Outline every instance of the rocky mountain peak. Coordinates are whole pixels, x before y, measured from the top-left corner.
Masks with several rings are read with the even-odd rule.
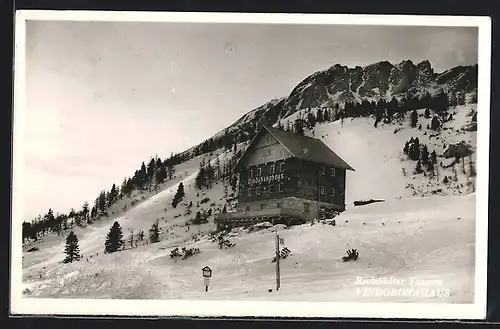
[[[365,99],[372,100],[384,99],[389,100],[393,97],[401,97],[407,95],[425,94],[435,90],[443,90],[447,92],[465,88],[464,92],[470,92],[477,87],[477,66],[461,66],[436,75],[429,60],[424,60],[416,64],[411,59],[406,59],[394,65],[388,61],[381,61],[363,67],[359,66],[349,67],[339,64],[332,65],[329,69],[317,72],[300,82],[284,102],[284,107],[287,113],[290,114],[301,109],[319,107],[332,107],[337,103],[352,101],[360,102]]]

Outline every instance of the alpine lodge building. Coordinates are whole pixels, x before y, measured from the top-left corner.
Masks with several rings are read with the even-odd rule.
[[[281,130],[267,126],[263,126],[248,146],[234,168],[235,173],[239,174],[239,190],[237,212],[220,213],[215,215],[215,222],[219,229],[250,225],[262,222],[281,223],[289,225],[303,223],[317,219],[324,219],[332,216],[337,212],[345,211],[346,170],[355,170],[350,166],[320,140]]]

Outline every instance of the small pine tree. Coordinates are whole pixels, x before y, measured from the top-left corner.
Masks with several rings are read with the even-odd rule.
[[[432,172],[434,172],[434,165],[432,161],[428,161],[426,165],[427,169],[427,171]]]
[[[68,235],[66,239],[65,251],[66,257],[64,260],[64,264],[65,263],[71,262],[79,260],[81,256],[80,255],[78,242],[78,238],[77,237],[73,231],[71,231]]]
[[[159,236],[159,229],[158,218],[155,223],[154,222],[149,232],[149,237],[150,243],[156,243],[160,241]]]
[[[227,213],[227,209],[225,204],[222,211],[222,213]]]
[[[111,253],[115,252],[119,250],[123,247],[124,243],[123,239],[123,235],[121,227],[119,223],[115,221],[110,230],[107,236],[105,243],[105,253]]]
[[[423,172],[421,162],[422,161],[418,160],[416,166],[415,171],[418,175],[419,174]]]
[[[420,145],[418,141],[418,139],[415,139],[413,143],[410,145],[409,150],[409,158],[414,161],[415,161],[419,160],[420,156]]]
[[[434,116],[431,122],[431,129],[436,131],[440,129],[441,128],[441,124],[437,116]]]
[[[172,205],[175,209],[180,201],[181,202],[185,195],[183,183],[181,181],[178,186],[178,188],[176,194],[175,193],[172,203]]]
[[[424,117],[428,119],[429,119],[431,115],[430,112],[429,108],[426,108],[424,112]]]
[[[128,241],[131,248],[135,247],[134,246],[134,233],[133,229],[130,229],[130,232],[129,241]]]
[[[405,144],[404,148],[403,149],[404,154],[408,154],[409,153],[409,149],[410,143],[407,141]]]
[[[475,177],[477,175],[474,163],[473,164],[472,156],[469,156],[469,176],[471,177]]]
[[[418,112],[417,114],[416,110],[413,110],[411,114],[410,121],[410,125],[413,129],[414,128],[417,126],[418,118]]]
[[[422,150],[420,156],[422,163],[422,164],[427,165],[429,162],[429,154],[428,150],[427,145],[424,144],[422,148]]]
[[[431,161],[433,164],[437,164],[437,155],[434,149],[431,153]]]

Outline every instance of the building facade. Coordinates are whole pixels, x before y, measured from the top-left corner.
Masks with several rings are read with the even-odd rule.
[[[317,139],[279,130],[275,128],[264,126],[252,141],[234,168],[239,175],[238,212],[225,217],[237,218],[239,213],[246,216],[266,217],[259,214],[272,213],[271,209],[281,209],[285,218],[287,213],[296,214],[304,221],[330,216],[336,211],[344,211],[345,204],[346,171],[353,169],[321,141]],[[225,216],[219,216],[219,221],[223,221]]]

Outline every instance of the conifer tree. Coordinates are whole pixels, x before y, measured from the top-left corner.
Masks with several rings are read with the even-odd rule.
[[[233,175],[232,178],[231,183],[231,187],[233,192],[236,192],[237,188],[238,179],[237,175]]]
[[[83,203],[81,214],[82,214],[83,220],[87,220],[89,215],[89,204],[88,202],[84,202],[84,205]]]
[[[404,149],[403,147],[403,151],[406,155],[407,154],[409,153],[409,149],[410,143],[408,141],[405,143]]]
[[[414,139],[413,140],[410,145],[409,150],[409,158],[414,161],[415,161],[419,160],[420,156],[420,145],[418,137]]]
[[[130,231],[130,235],[128,241],[131,248],[135,247],[134,246],[134,233],[133,229],[128,230]]]
[[[434,149],[431,153],[431,161],[433,164],[437,164],[437,156],[435,151]]]
[[[422,148],[422,151],[420,157],[423,165],[427,165],[429,161],[429,154],[428,150],[427,145],[424,144]]]
[[[413,110],[411,113],[410,121],[410,125],[413,129],[414,128],[417,126],[418,119],[418,115],[416,111],[417,110]]]
[[[66,257],[63,262],[66,263],[70,262],[77,261],[81,258],[80,254],[78,242],[78,238],[77,237],[73,231],[72,232],[71,230],[66,239],[65,251]]]
[[[218,155],[216,158],[215,176],[216,181],[219,181],[221,177],[221,170],[220,159]]]
[[[316,115],[316,122],[321,123],[324,121],[323,118],[323,113],[322,109],[318,109]]]
[[[431,129],[436,131],[440,129],[441,125],[441,123],[438,118],[437,116],[434,116],[431,122]]]
[[[183,183],[181,181],[178,186],[178,188],[176,194],[175,194],[172,202],[172,206],[175,208],[177,207],[178,203],[180,203],[184,197],[185,196],[184,187]]]
[[[297,118],[294,122],[294,132],[300,135],[304,135],[304,127],[303,120],[299,118]]]
[[[198,173],[195,179],[195,186],[196,188],[201,190],[202,188],[206,186],[206,173],[204,163],[205,162],[201,161],[199,166],[200,166]]]
[[[419,174],[423,172],[421,164],[421,162],[422,161],[418,160],[416,166],[415,171],[418,175]]]
[[[106,195],[105,191],[101,191],[98,198],[97,202],[99,211],[100,211],[100,214],[103,214],[106,209]]]
[[[469,176],[471,177],[475,177],[477,173],[476,172],[475,166],[472,159],[472,155],[470,155],[469,158]]]
[[[121,249],[124,245],[123,236],[122,230],[120,224],[116,221],[115,221],[106,237],[105,246],[105,253],[112,253],[117,251]]]
[[[426,163],[427,171],[432,172],[434,171],[434,163],[431,161],[429,161]]]
[[[142,191],[147,181],[147,171],[146,166],[144,162],[142,162],[140,170],[137,173],[137,182],[138,188]]]
[[[155,223],[152,224],[152,226],[149,231],[149,237],[150,243],[156,243],[160,241],[159,236],[159,229],[158,218]]]
[[[430,112],[429,108],[426,108],[424,112],[424,117],[428,119],[429,119],[431,115]]]

